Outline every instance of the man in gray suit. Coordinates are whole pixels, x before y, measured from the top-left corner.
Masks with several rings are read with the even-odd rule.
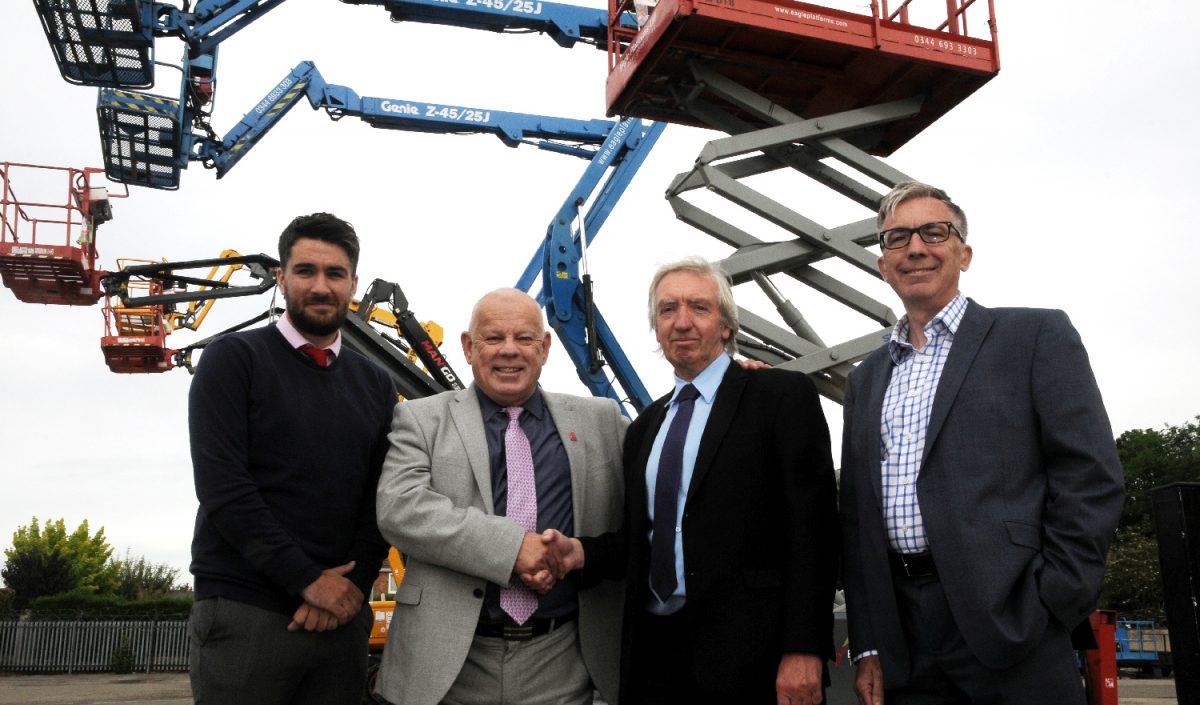
[[[1093,610],[1104,572],[1106,552],[1123,503],[1123,480],[1108,418],[1079,336],[1062,311],[983,307],[959,293],[959,277],[972,263],[965,213],[940,189],[912,182],[898,185],[882,201],[877,220],[881,245],[878,269],[903,302],[906,313],[884,346],[867,358],[851,376],[845,399],[841,491],[846,596],[851,652],[857,660],[856,691],[862,705],[954,703],[1082,705],[1083,695],[1068,634]]]
[[[396,705],[592,703],[593,687],[612,704],[616,700],[623,584],[612,580],[586,591],[577,591],[574,577],[554,582],[561,572],[554,542],[542,542],[540,534],[553,529],[568,535],[594,535],[618,529],[622,518],[623,487],[620,460],[626,422],[613,400],[555,394],[542,390],[537,383],[551,343],[537,303],[521,291],[502,288],[483,297],[476,305],[461,344],[475,376],[471,389],[398,404],[377,495],[377,513],[381,534],[407,556],[407,573],[399,590],[380,677],[380,693]],[[533,593],[518,576],[535,584]]]

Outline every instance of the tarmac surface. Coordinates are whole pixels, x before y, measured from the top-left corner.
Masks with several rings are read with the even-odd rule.
[[[192,702],[188,673],[161,673],[118,675],[108,674],[54,675],[22,675],[0,674],[0,705],[122,705],[126,704],[153,705],[187,705]],[[1170,679],[1133,679],[1121,678],[1118,683],[1119,705],[1177,705],[1174,681]]]

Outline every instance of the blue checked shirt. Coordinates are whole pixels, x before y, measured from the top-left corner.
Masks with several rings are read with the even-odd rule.
[[[967,306],[967,299],[960,293],[923,328],[927,342],[923,349],[917,350],[909,341],[909,324],[907,316],[896,325],[887,344],[894,369],[884,397],[881,419],[881,470],[885,525],[891,550],[902,553],[915,553],[928,550],[928,543],[917,497],[916,483],[925,447],[927,430],[936,390],[956,332]]]

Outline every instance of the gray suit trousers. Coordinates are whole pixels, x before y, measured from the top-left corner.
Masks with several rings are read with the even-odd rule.
[[[364,605],[362,612],[347,625],[328,632],[288,632],[289,616],[226,599],[214,598],[195,602],[189,625],[190,651],[190,678],[196,705],[358,705],[365,689],[368,640],[372,619],[370,609]]]

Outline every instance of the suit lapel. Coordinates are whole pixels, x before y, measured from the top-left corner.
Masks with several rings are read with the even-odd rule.
[[[460,438],[465,448],[469,465],[488,514],[494,513],[489,455],[481,409],[474,388],[469,388],[457,393],[451,407],[451,415]]]
[[[688,488],[686,505],[704,479],[711,467],[717,451],[735,417],[749,374],[736,363],[731,363],[718,389],[715,402],[702,435],[690,484]]]
[[[894,368],[885,344],[874,370],[866,370],[865,398],[860,402],[856,402],[856,408],[862,410],[864,421],[861,427],[867,440],[863,442],[870,448],[867,458],[872,480],[871,484],[877,503],[881,501],[882,495],[881,419],[884,396]]]
[[[542,398],[546,408],[552,419],[567,456],[571,480],[571,486],[575,535],[579,535],[582,530],[580,518],[586,506],[587,486],[587,457],[585,444],[578,441],[578,433],[584,431],[579,412],[569,397],[556,395],[542,391]]]
[[[992,324],[991,316],[984,307],[970,301],[961,321],[940,378],[931,411],[922,460],[922,466],[928,457],[956,396]]]
[[[632,518],[634,532],[632,536],[636,538],[644,538],[644,531],[648,515],[647,472],[648,463],[655,439],[666,415],[666,406],[670,399],[670,394],[656,401],[642,412],[634,423],[638,425],[644,424],[644,428],[638,429],[641,435],[633,436],[634,427],[627,436],[627,442],[637,442],[639,446],[632,468],[626,468],[626,480],[631,500],[628,509]]]

